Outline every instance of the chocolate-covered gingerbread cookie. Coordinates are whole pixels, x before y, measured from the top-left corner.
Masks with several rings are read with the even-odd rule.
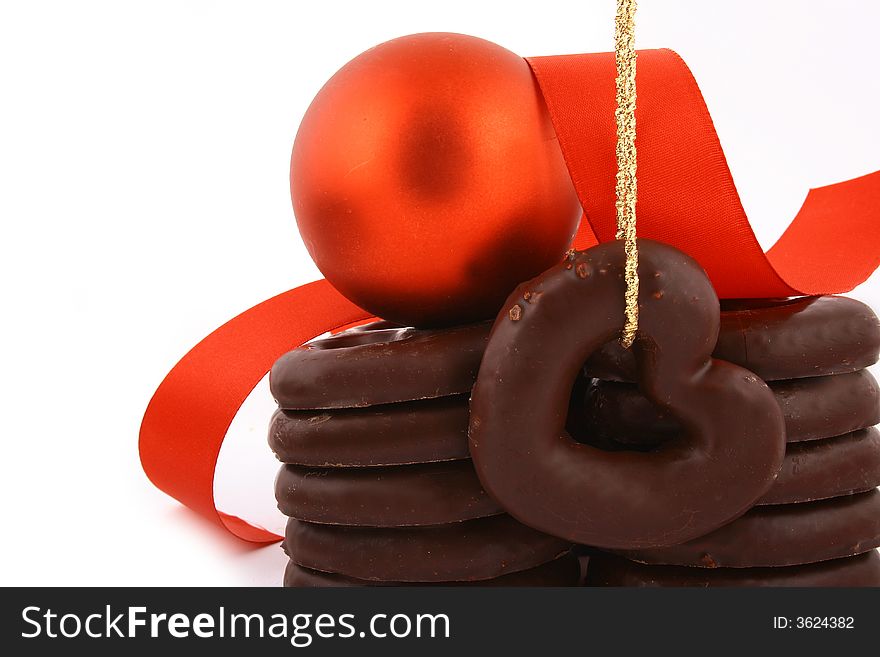
[[[372,586],[489,586],[566,587],[577,586],[581,577],[580,566],[577,558],[570,552],[554,560],[526,570],[511,573],[487,580],[448,582],[401,582],[361,580],[340,575],[307,569],[291,561],[284,572],[284,587],[349,587]]]
[[[484,487],[512,516],[537,529],[575,542],[611,548],[643,548],[680,543],[712,531],[745,512],[770,488],[782,464],[785,442],[782,415],[768,386],[750,371],[710,357],[718,337],[719,307],[715,292],[701,267],[683,252],[657,242],[639,240],[639,329],[633,346],[641,388],[651,401],[672,415],[687,431],[650,452],[609,452],[574,441],[564,428],[570,392],[583,362],[601,346],[619,335],[624,323],[624,250],[621,242],[606,243],[570,256],[565,262],[517,288],[494,324],[472,395],[469,435],[471,454]]]
[[[356,408],[467,393],[472,387],[487,339],[489,324],[483,323],[445,329],[387,328],[385,324],[374,330],[363,327],[311,342],[289,352],[276,361],[270,373],[270,389],[281,409],[313,409]]]
[[[507,514],[462,522],[428,527],[386,528],[345,527],[307,523],[292,519],[288,521],[284,545],[286,553],[299,565],[315,570],[343,575],[362,580],[412,582],[449,582],[485,580],[529,569],[556,559],[570,550],[570,543],[536,531],[518,522]]]
[[[872,427],[829,439],[787,444],[785,459],[777,480],[771,488],[756,504],[763,505],[786,504],[814,501],[868,491],[880,485],[880,432]]]
[[[485,517],[502,513],[502,509],[482,488],[470,460],[379,468],[341,468],[319,469],[290,465],[283,466],[277,475],[275,492],[279,508],[284,515],[309,522],[329,524],[374,527],[398,527],[436,525]]]
[[[875,550],[855,556],[799,566],[746,568],[701,568],[670,566],[654,566],[636,563],[610,554],[598,554],[590,557],[585,586],[646,587],[871,587],[880,586],[880,554]]]
[[[300,411],[276,411],[272,418],[269,431],[269,444],[276,456],[284,463],[322,467],[367,467],[436,462],[469,458],[467,431],[469,415],[467,394],[441,398],[381,405],[360,409],[339,409]]]
[[[679,545],[651,549],[618,551],[622,556],[643,563],[707,567],[756,567],[798,565],[851,556],[872,550],[880,545],[880,490],[808,503],[756,507],[737,520],[709,534]]]
[[[721,324],[714,357],[743,366],[767,381],[838,374],[860,370],[876,362],[880,353],[880,323],[872,310],[863,303],[846,297],[823,296],[775,300],[727,300],[722,302]],[[609,342],[594,353],[585,366],[586,375],[606,380],[635,381],[635,363],[632,354],[615,342]]]

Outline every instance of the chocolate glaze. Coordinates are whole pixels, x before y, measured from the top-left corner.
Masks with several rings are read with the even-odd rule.
[[[813,501],[868,491],[880,485],[880,435],[874,427],[826,439],[788,444],[781,471],[770,490],[755,503],[758,505],[788,504]],[[648,449],[645,445],[634,446],[589,439],[588,443],[612,450],[633,449]]]
[[[506,514],[492,517],[438,526],[409,528],[372,528],[329,526],[289,520],[284,544],[286,553],[299,565],[315,570],[340,574],[358,579],[409,582],[477,581],[489,579],[531,568],[555,559],[569,551],[571,544],[526,527]]]
[[[783,414],[788,442],[794,442],[827,438],[872,426],[880,422],[880,387],[867,369],[845,374],[770,382],[769,385]],[[681,427],[670,414],[659,409],[640,393],[634,384],[594,380],[587,390],[583,406],[584,415],[579,436],[586,442],[603,445],[617,443],[628,445],[650,447],[681,432]]]
[[[446,329],[359,328],[314,341],[288,352],[275,363],[270,373],[270,390],[282,409],[310,409],[355,408],[467,393],[472,387],[488,335],[489,322]]]
[[[790,443],[787,447],[785,460],[776,482],[771,488],[757,503],[761,505],[797,503],[813,501],[868,491],[880,485],[880,432],[875,428],[856,431],[842,436],[817,441]]]
[[[865,493],[809,503],[756,507],[737,520],[709,534],[680,545],[643,550],[627,550],[617,551],[621,556],[643,563],[707,567],[755,567],[797,565],[856,555],[880,546],[880,491],[873,490]]]
[[[536,587],[564,587],[577,586],[581,578],[581,569],[577,558],[570,552],[559,558],[536,567],[490,579],[466,582],[395,582],[362,580],[331,573],[327,573],[304,568],[290,560],[284,575],[284,587],[349,587],[372,586],[523,586]]]
[[[421,464],[381,468],[343,468],[317,469],[291,465],[283,466],[277,475],[275,491],[279,509],[287,516],[314,523],[376,527],[396,527],[437,525],[500,514],[504,511],[483,491],[470,459],[450,462]]]
[[[876,362],[880,353],[880,322],[872,310],[861,302],[846,297],[824,296],[782,300],[730,300],[723,302],[720,332],[713,356],[743,366],[767,381],[845,373],[862,369]],[[609,342],[591,356],[585,367],[588,376],[609,380],[635,381],[635,360],[615,342]]]
[[[750,568],[694,568],[674,566],[653,566],[635,563],[612,555],[603,553],[591,556],[584,586],[647,587],[857,587],[880,586],[880,554],[875,550],[855,556],[799,566]]]
[[[370,407],[365,409],[345,409],[314,411],[276,411],[272,418],[269,433],[269,445],[283,463],[323,467],[380,466],[435,462],[469,458],[467,435],[469,413],[467,395],[446,397]]]
[[[782,415],[767,385],[749,371],[709,357],[718,334],[719,306],[713,288],[696,262],[682,252],[657,242],[639,240],[640,311],[639,330],[633,349],[639,362],[640,385],[649,398],[689,428],[688,436],[669,441],[650,452],[609,452],[574,441],[564,429],[570,392],[581,365],[594,350],[619,335],[624,321],[624,254],[621,242],[609,242],[571,256],[567,261],[517,288],[494,324],[471,400],[470,449],[483,487],[513,516],[536,529],[577,542],[611,548],[649,547],[674,544],[705,534],[742,514],[770,488],[782,463],[785,442]]]

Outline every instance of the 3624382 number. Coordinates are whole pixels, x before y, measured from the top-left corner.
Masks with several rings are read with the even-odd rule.
[[[809,616],[805,617],[796,617],[794,626],[798,629],[852,629],[854,626],[854,617],[830,617]]]

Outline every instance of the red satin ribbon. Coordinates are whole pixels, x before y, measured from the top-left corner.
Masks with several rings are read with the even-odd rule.
[[[638,68],[637,140],[639,176],[638,235],[661,240],[692,254],[706,270],[721,297],[767,297],[846,292],[865,280],[880,265],[880,172],[811,191],[791,226],[767,254],[762,251],[748,222],[707,109],[693,76],[679,57],[670,50],[639,51]],[[153,396],[142,421],[139,447],[144,470],[156,486],[199,513],[218,522],[243,539],[259,543],[277,541],[278,535],[216,509],[213,493],[214,470],[225,433],[248,394],[283,353],[324,332],[369,319],[371,315],[346,300],[325,281],[317,281],[267,300],[226,323],[198,344],[172,369]],[[614,178],[615,174],[614,57],[609,53],[529,58],[551,116],[586,217],[574,242],[576,249],[615,238]]]
[[[705,102],[693,76],[681,58],[671,50],[639,50],[637,64],[638,236],[664,241],[690,254],[705,268],[720,297],[729,298],[790,296],[847,292],[868,278],[880,263],[880,172],[810,191],[795,220],[765,256],[746,217]],[[600,242],[614,239],[616,227],[615,190],[615,65],[613,53],[528,58],[542,91],[575,186],[593,232]],[[583,223],[578,235],[588,243],[592,239]]]

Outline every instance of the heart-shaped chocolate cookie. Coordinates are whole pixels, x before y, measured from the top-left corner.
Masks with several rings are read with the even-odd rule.
[[[622,242],[605,243],[586,251],[572,253],[563,263],[517,288],[493,326],[472,395],[469,440],[473,461],[485,490],[511,515],[533,528],[578,543],[617,549],[672,545],[706,534],[743,514],[771,487],[783,461],[786,433],[781,412],[768,386],[749,370],[711,357],[719,331],[719,303],[713,288],[700,266],[686,254],[657,242],[639,240],[639,329],[633,349],[638,367],[638,384],[643,394],[677,421],[682,434],[649,452],[605,451],[573,440],[564,427],[571,388],[582,365],[593,352],[620,333],[624,323],[624,254]]]

